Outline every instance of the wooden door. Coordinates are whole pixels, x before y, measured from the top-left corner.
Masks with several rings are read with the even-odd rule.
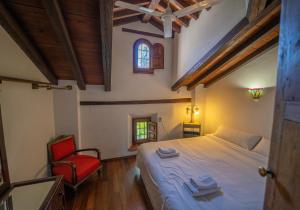
[[[270,172],[274,172],[274,177],[268,176],[266,189],[264,210],[300,210],[300,12],[300,0],[282,0],[282,11],[281,15],[278,66],[277,93],[276,92],[275,110],[269,166]]]

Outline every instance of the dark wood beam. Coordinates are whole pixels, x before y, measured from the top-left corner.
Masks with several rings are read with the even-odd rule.
[[[270,41],[274,39],[278,39],[279,33],[279,17],[273,21],[265,27],[253,35],[248,39],[224,57],[217,62],[191,82],[188,86],[188,89],[192,89],[203,82],[203,83],[207,82],[202,80],[204,80],[208,77],[212,77],[212,75],[215,76],[219,69],[225,68],[225,70],[228,65],[230,66],[235,64],[239,59],[243,59],[249,56],[262,47]],[[247,55],[245,56],[242,55]]]
[[[174,22],[172,22],[172,30],[178,33],[180,33],[181,29],[181,27]],[[150,18],[152,19],[156,22],[161,25],[162,29],[163,32],[163,22],[160,18],[153,16]]]
[[[136,0],[134,1],[124,1],[126,2],[138,5],[139,6],[148,7],[150,3],[150,1],[148,0]],[[126,10],[127,10],[126,8],[116,7],[114,7],[113,10],[114,13],[119,11]]]
[[[43,4],[47,12],[49,18],[54,30],[60,41],[63,47],[71,65],[73,74],[77,82],[79,89],[84,90],[85,90],[85,82],[83,77],[81,68],[75,51],[67,28],[66,25],[60,6],[57,0],[42,0]]]
[[[142,31],[138,30],[135,30],[127,28],[122,28],[122,31],[125,32],[137,34],[147,36],[153,37],[160,38],[164,39],[164,36],[160,34],[158,34],[147,32]]]
[[[269,24],[273,24],[276,23],[271,21],[278,21],[280,13],[280,4],[277,0],[268,6],[255,20],[250,23],[247,17],[246,17],[238,24],[224,37],[205,55],[183,76],[172,86],[172,90],[176,90],[183,86],[188,86],[192,87],[196,84],[201,76],[210,69],[218,64],[219,65],[226,62],[226,58],[231,58],[227,56],[232,56],[233,51],[237,52],[235,49],[242,46],[246,42],[252,37]]]
[[[84,106],[91,105],[127,105],[146,104],[156,104],[175,103],[189,103],[191,102],[191,98],[178,98],[176,99],[163,99],[145,100],[140,100],[122,101],[82,101],[81,100],[80,105]]]
[[[189,25],[189,21],[183,18],[177,18],[176,17],[175,22],[178,26],[183,26],[188,27]],[[162,3],[157,5],[157,10],[160,12],[164,13],[166,11],[165,7],[168,5],[164,4],[164,2],[160,2]]]
[[[143,16],[143,14],[139,14],[141,15],[133,16],[121,19],[113,20],[113,26],[118,26],[134,22],[141,21]]]
[[[257,49],[253,52],[239,60],[233,65],[227,67],[226,70],[225,70],[212,78],[205,81],[204,83],[204,87],[206,88],[230,74],[236,70],[238,70],[239,67],[248,62],[257,58],[265,53],[272,48],[278,45],[278,39],[279,37],[278,36],[272,39],[261,47]]]
[[[111,79],[112,57],[112,38],[113,16],[113,10],[114,0],[99,0],[99,10],[100,22],[99,20],[100,28],[101,52],[102,56],[102,66],[104,77],[104,87],[105,91],[111,91]]]
[[[260,13],[264,10],[266,6],[267,0],[249,0],[247,11],[247,18],[248,18],[250,22],[254,20],[256,19],[254,18],[257,18]]]
[[[154,19],[156,18],[152,17],[151,18],[149,21],[149,23],[153,25],[153,26],[157,28],[161,31],[164,32],[163,25],[162,26],[162,21],[158,18]]]
[[[3,1],[0,1],[0,24],[14,40],[18,45],[25,53],[37,67],[41,72],[49,81],[50,82],[54,84],[57,84],[57,79],[53,72],[44,58],[36,46],[25,32],[22,27],[7,8]]]
[[[155,10],[160,1],[161,0],[151,0],[151,2],[148,8],[151,9]],[[147,14],[145,14],[143,18],[143,22],[149,22],[149,21],[151,17],[151,15]]]
[[[171,5],[174,4],[174,6],[175,6],[179,9],[177,10],[190,6],[194,4],[195,3],[191,1],[181,0],[173,0]],[[196,20],[198,19],[201,11],[188,15],[190,16]]]
[[[186,81],[190,79],[190,77],[192,77],[195,72],[200,70],[200,67],[211,61],[217,54],[221,49],[227,47],[226,43],[229,43],[236,35],[240,31],[245,27],[246,27],[249,22],[246,18],[244,18],[230,31],[210,50],[200,59],[199,60],[193,67],[178,80],[176,82],[172,87],[172,90],[175,91],[186,84]]]

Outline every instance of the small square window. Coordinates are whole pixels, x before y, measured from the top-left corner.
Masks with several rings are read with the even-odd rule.
[[[151,122],[151,117],[142,117],[140,118],[133,118],[132,121],[132,135],[133,145],[144,143],[148,141],[151,141],[156,140],[156,124],[155,122]]]

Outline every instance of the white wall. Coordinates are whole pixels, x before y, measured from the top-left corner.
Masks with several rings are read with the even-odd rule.
[[[55,136],[64,135],[70,135],[68,134],[74,135],[78,148],[81,144],[80,137],[81,139],[80,130],[80,123],[79,90],[75,81],[59,81],[59,85],[63,86],[68,85],[72,85],[72,90],[53,90],[53,97],[55,128]]]
[[[4,133],[8,162],[11,181],[17,181],[46,176],[47,152],[46,144],[54,135],[53,102],[52,91],[42,90],[32,90],[31,85],[29,84],[22,84],[7,82],[4,81],[0,86],[0,97],[4,130]]]
[[[115,27],[113,31],[112,70],[112,92],[104,92],[102,86],[88,86],[86,91],[80,91],[80,99],[84,101],[95,100],[93,101],[110,100],[142,100],[190,97],[190,93],[183,90],[179,93],[171,91],[172,79],[172,40],[162,39],[138,35],[121,31],[122,27],[146,31],[161,34],[161,32],[151,25],[137,22],[120,27]],[[159,122],[158,132],[158,136],[160,140],[164,139],[181,137],[181,127],[180,123],[185,120],[185,107],[189,104],[157,104],[153,105],[133,105],[111,106],[80,106],[82,142],[82,147],[97,147],[101,149],[104,158],[110,158],[133,154],[128,152],[128,148],[131,142],[131,128],[130,115],[147,115],[156,114],[161,117],[163,124]],[[134,42],[140,38],[146,38],[152,43],[162,43],[165,49],[165,69],[159,70],[155,70],[153,74],[133,74],[133,63],[132,52]]]
[[[81,99],[86,100],[94,99],[109,100],[156,99],[165,98],[171,98],[187,96],[190,94],[186,91],[183,91],[179,94],[170,90],[172,83],[172,58],[173,56],[172,39],[163,39],[145,36],[124,32],[122,32],[122,27],[161,34],[162,32],[150,24],[145,24],[138,22],[133,23],[113,28],[112,71],[112,91],[108,92],[100,91],[103,90],[103,86],[88,86],[88,91],[81,91]],[[163,44],[165,52],[165,69],[159,69],[154,71],[154,74],[133,74],[133,43],[140,38],[144,38],[148,40],[152,43],[159,43]]]
[[[201,58],[237,24],[242,18],[246,16],[247,6],[247,1],[243,0],[223,0],[218,4],[212,7],[212,9],[208,11],[204,10],[202,11],[198,20],[192,20],[188,28],[182,28],[181,33],[177,35],[174,41],[174,70],[173,83],[194,66],[200,58]]]
[[[3,81],[0,85],[0,103],[2,111],[2,116],[9,169],[11,181],[17,181],[45,176],[46,175],[47,153],[46,143],[54,136],[53,102],[52,91],[42,90],[32,90],[31,85]],[[1,26],[0,29],[0,75],[33,80],[47,81],[32,62],[9,36]]]
[[[159,140],[178,138],[180,138],[182,131],[181,124],[185,116],[185,108],[188,104],[185,103],[181,104],[160,104],[138,105],[126,105],[104,106],[81,106],[82,126],[82,147],[96,147],[101,150],[103,158],[108,158],[119,157],[129,155],[134,153],[128,151],[132,141],[131,132],[131,115],[138,116],[151,116],[152,114],[156,114],[160,117],[162,117],[162,122],[158,122],[158,136]]]
[[[251,132],[270,138],[272,129],[275,94],[276,77],[277,67],[277,46],[256,59],[241,67],[225,78],[217,82],[203,91],[198,92],[199,97],[205,97],[204,114],[205,112],[204,123],[205,133],[211,133],[215,131],[218,126],[222,124],[245,131]],[[265,95],[258,101],[254,101],[248,93],[248,88],[256,88],[254,87],[265,88]]]

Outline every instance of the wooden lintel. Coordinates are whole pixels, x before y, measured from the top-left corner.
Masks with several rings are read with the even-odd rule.
[[[85,83],[80,65],[75,51],[67,28],[66,25],[60,6],[57,0],[43,0],[43,4],[46,10],[51,23],[64,49],[68,59],[72,67],[73,76],[74,76],[77,82],[79,89],[84,90],[85,90]]]
[[[163,99],[145,100],[140,100],[122,101],[82,101],[81,100],[80,105],[84,106],[95,105],[129,105],[148,104],[156,104],[175,103],[189,103],[191,102],[191,98],[178,98],[176,99]]]
[[[114,0],[99,0],[99,15],[100,21],[99,19],[100,29],[101,50],[102,58],[102,67],[104,79],[104,87],[105,91],[111,91],[111,79],[112,57],[112,38],[113,16],[113,8]]]
[[[40,71],[51,83],[56,84],[58,83],[57,79],[50,67],[36,46],[25,32],[22,27],[10,12],[6,6],[3,1],[0,1],[0,24],[14,40],[18,45],[25,53],[37,67]]]
[[[164,36],[160,34],[157,34],[143,31],[137,30],[126,28],[122,28],[122,31],[125,32],[137,34],[147,36],[153,37],[160,38],[164,39]]]

